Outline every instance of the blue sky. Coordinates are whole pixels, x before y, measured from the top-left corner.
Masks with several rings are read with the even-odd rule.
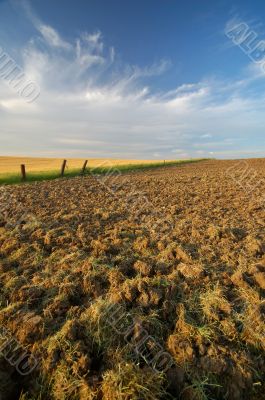
[[[42,1],[0,0],[0,49],[9,55],[21,68],[29,79],[37,84],[40,89],[40,95],[33,103],[27,103],[0,75],[0,133],[1,155],[19,155],[71,157],[99,157],[165,159],[196,157],[239,158],[264,156],[265,150],[264,132],[265,126],[265,70],[227,36],[226,32],[242,22],[257,36],[253,48],[265,38],[265,1],[189,0],[183,2],[172,0],[152,0],[134,1],[108,0]]]

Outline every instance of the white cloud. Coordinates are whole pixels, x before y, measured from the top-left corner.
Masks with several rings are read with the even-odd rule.
[[[86,42],[90,50],[91,51],[95,51],[98,53],[102,53],[103,51],[104,46],[103,42],[102,33],[99,31],[98,31],[91,34],[90,34],[86,32],[81,35],[81,36],[85,43]]]
[[[50,46],[63,49],[66,50],[71,50],[72,46],[67,42],[62,39],[61,38],[57,32],[50,26],[42,24],[37,24],[37,28],[40,32],[45,40]]]
[[[15,7],[19,6],[22,7],[25,12],[26,15],[39,33],[41,33],[42,37],[46,43],[47,44],[52,47],[65,50],[71,50],[72,47],[71,44],[66,41],[62,39],[58,32],[52,27],[46,24],[42,23],[42,21],[36,16],[31,7],[30,3],[26,0],[22,0],[18,3],[14,2]]]

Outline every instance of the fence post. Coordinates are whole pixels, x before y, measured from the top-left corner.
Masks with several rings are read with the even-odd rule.
[[[85,173],[86,168],[88,160],[85,160],[85,161],[82,168],[81,173],[81,175],[84,175]]]
[[[21,177],[22,175],[21,179],[22,181],[26,181],[26,169],[24,164],[21,164]]]
[[[66,166],[67,160],[63,160],[63,162],[61,168],[61,177],[65,176],[64,175],[65,168]]]

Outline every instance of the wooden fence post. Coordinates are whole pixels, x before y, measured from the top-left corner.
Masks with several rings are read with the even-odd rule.
[[[22,175],[21,179],[22,181],[26,181],[26,169],[24,164],[22,164],[21,167],[21,177]]]
[[[61,168],[61,177],[65,176],[64,175],[66,165],[67,161],[68,160],[63,160],[63,162]]]
[[[85,161],[82,168],[81,173],[81,175],[84,175],[85,173],[86,168],[88,160],[85,160]]]

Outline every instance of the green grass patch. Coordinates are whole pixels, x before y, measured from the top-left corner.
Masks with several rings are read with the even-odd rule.
[[[210,159],[190,159],[188,160],[180,160],[164,162],[136,164],[105,166],[93,167],[91,168],[87,167],[85,175],[109,174],[122,173],[145,170],[158,168],[165,167],[176,166],[186,164],[199,162],[208,160]],[[26,183],[41,181],[51,180],[60,178],[60,171],[54,171],[27,172]],[[12,173],[6,173],[4,174],[0,174],[0,185],[22,184],[21,179],[21,175]],[[64,178],[69,178],[81,175],[80,174],[80,169],[72,169],[70,170],[66,169],[64,176]]]
[[[56,171],[42,171],[38,172],[27,172],[26,179],[26,183],[31,182],[40,181],[51,180],[60,178],[60,172]],[[0,185],[7,184],[18,184],[25,183],[21,181],[21,175],[17,173],[17,174],[12,173],[9,173],[5,174],[0,174]],[[80,174],[80,170],[71,170],[65,172],[65,177],[67,178],[76,176]]]
[[[180,160],[164,162],[136,164],[132,164],[122,165],[108,167],[102,166],[104,167],[98,167],[90,168],[90,173],[95,174],[105,174],[109,172],[115,173],[116,172],[118,173],[135,171],[140,170],[152,169],[157,168],[173,166],[204,161],[209,160],[207,159],[190,159],[186,160]]]

